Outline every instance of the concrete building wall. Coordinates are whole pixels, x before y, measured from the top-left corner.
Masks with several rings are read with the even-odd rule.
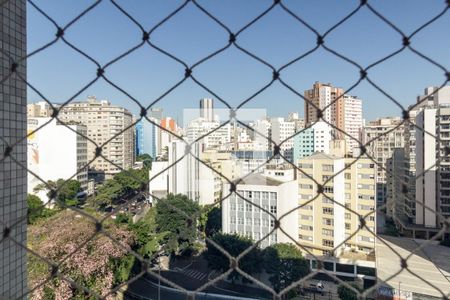
[[[8,145],[14,145],[11,155],[23,166],[27,166],[27,154],[25,138],[27,122],[26,118],[27,108],[26,84],[19,79],[15,73],[8,78],[0,83],[0,196],[0,231],[4,232],[5,228],[9,228],[9,236],[17,242],[23,245],[27,245],[26,233],[27,209],[26,202],[27,180],[27,171],[9,157],[3,157]],[[0,9],[0,79],[2,80],[9,75],[12,62],[26,56],[26,0],[21,0],[2,2]],[[7,238],[0,242],[0,299],[26,299],[27,283],[26,251],[11,240]],[[26,79],[26,61],[22,61],[16,71],[21,77]]]
[[[56,181],[59,179],[67,180],[71,178],[79,181],[83,189],[86,190],[88,181],[87,168],[87,143],[86,139],[76,133],[86,134],[86,127],[83,125],[68,125],[71,129],[59,123],[56,119],[46,118],[28,118],[28,134],[27,141],[28,169],[38,176],[39,178],[28,172],[28,193],[34,194],[33,189],[43,181]],[[48,200],[44,192],[45,198],[40,200],[47,202]],[[37,131],[35,130],[44,125],[46,125]],[[78,175],[72,178],[76,174]]]

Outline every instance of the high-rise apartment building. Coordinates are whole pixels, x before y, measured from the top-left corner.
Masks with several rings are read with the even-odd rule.
[[[369,158],[361,158],[354,164],[354,159],[338,157],[321,153],[316,153],[311,156],[300,159],[298,165],[302,170],[320,184],[325,196],[318,193],[318,185],[305,174],[298,174],[299,194],[299,205],[304,205],[300,208],[299,217],[299,242],[316,255],[328,255],[333,249],[337,247],[335,255],[338,256],[348,250],[369,254],[373,252],[375,244],[375,236],[364,227],[358,231],[360,224],[359,217],[345,208],[349,208],[360,215],[364,216],[368,215],[365,220],[368,227],[374,233],[376,225],[375,176],[375,165]],[[347,240],[355,231],[359,232]]]
[[[85,125],[78,123],[69,123],[65,126],[55,119],[40,117],[42,118],[28,118],[28,123],[27,127],[28,131],[27,143],[28,163],[27,167],[32,173],[28,173],[28,193],[34,194],[33,188],[42,183],[41,179],[45,181],[62,179],[66,180],[71,178],[76,174],[73,178],[79,181],[83,190],[87,190],[88,185],[87,156],[87,140],[83,137],[87,135],[87,129]],[[48,200],[45,191],[39,194],[43,202]],[[32,172],[40,177],[38,178],[34,176]],[[37,128],[41,128],[38,131],[34,132]]]
[[[272,135],[271,134],[271,122],[265,119],[261,119],[263,120],[256,120],[252,125],[253,130],[254,128],[254,132],[252,132],[252,136],[253,140],[258,146],[259,149],[264,150],[272,150],[272,144],[270,141]]]
[[[204,119],[205,121],[212,122],[214,121],[214,106],[213,99],[207,98],[202,98],[204,99],[200,99],[200,117]]]
[[[416,115],[416,125],[424,130],[416,130],[416,174],[420,176],[416,178],[416,208],[415,223],[424,227],[438,230],[442,228],[444,219],[450,217],[450,158],[447,150],[450,143],[450,103],[438,106],[434,108],[425,108]],[[427,238],[430,238],[430,234],[437,233],[432,231],[427,231]]]
[[[405,154],[403,192],[400,201],[404,204],[404,218],[400,218],[401,222],[396,222],[404,235],[419,238],[430,238],[442,227],[438,216],[431,211],[435,210],[444,215],[448,209],[446,205],[445,186],[446,160],[442,152],[448,144],[446,140],[446,116],[450,102],[450,87],[446,86],[440,89],[436,87],[426,87],[424,95],[417,96],[417,102],[409,108],[409,124],[405,126]],[[425,128],[425,132],[418,128]],[[440,138],[435,140],[434,136]],[[431,168],[427,171],[427,166]],[[398,170],[394,171],[399,174]]]
[[[323,120],[339,129],[333,131],[333,139],[342,139],[346,140],[347,154],[354,154],[354,149],[358,148],[361,137],[361,131],[363,123],[362,114],[362,100],[354,96],[346,95],[343,89],[332,86],[330,83],[326,84],[315,82],[313,88],[304,92],[304,97],[309,101],[305,101],[305,125],[308,126],[319,120],[319,110],[323,110],[321,115]],[[345,135],[342,131],[346,133]]]
[[[293,158],[294,163],[297,163],[298,159],[304,157],[309,156],[316,152],[329,153],[330,147],[330,143],[332,138],[332,134],[333,128],[328,124],[322,121],[318,121],[308,128],[303,130],[294,137]]]
[[[99,157],[92,162],[89,166],[89,172],[95,174],[104,174],[108,178],[119,172],[123,169],[128,169],[132,167],[134,154],[133,131],[130,127],[132,123],[132,114],[127,110],[119,106],[113,105],[107,100],[98,100],[94,97],[89,97],[87,101],[79,102],[72,102],[61,108],[59,115],[60,120],[66,122],[78,122],[87,126],[87,137],[95,142],[100,146],[103,145],[101,153],[105,158]],[[88,162],[95,158],[96,150],[96,146],[92,143],[88,141]]]
[[[323,113],[322,119],[327,122],[333,124],[335,123],[335,105],[331,105],[331,103],[344,94],[344,90],[342,88],[338,88],[331,85],[331,83],[326,84],[317,82],[315,82],[312,89],[304,91],[304,97],[309,101],[305,101],[305,122],[306,126],[307,126],[319,120],[318,115],[318,109],[322,110],[328,107]]]
[[[289,161],[293,161],[293,151],[295,128],[295,122],[291,121],[287,121],[283,118],[270,118],[271,126],[271,137],[273,141],[277,144],[282,143],[280,147],[281,154]]]
[[[376,174],[377,198],[378,205],[382,205],[386,203],[387,193],[386,181],[387,177],[386,172],[386,161],[392,157],[394,149],[404,147],[405,140],[404,135],[404,127],[402,124],[403,120],[399,117],[389,117],[387,118],[382,118],[371,121],[363,128],[363,144],[369,143],[366,147],[368,154],[376,160],[379,165],[376,166],[377,170]]]
[[[26,233],[27,211],[26,199],[27,183],[27,171],[21,166],[26,166],[27,160],[26,140],[22,138],[26,137],[26,105],[27,101],[26,84],[19,77],[26,78],[26,60],[21,61],[15,68],[15,74],[10,75],[12,63],[26,56],[26,0],[21,0],[15,1],[1,1],[0,6],[0,103],[0,207],[0,229],[3,234],[0,244],[0,299],[26,299],[27,283],[27,253],[25,249],[17,244],[27,245]],[[11,151],[6,151],[10,145],[14,145]],[[17,164],[14,159],[22,165]],[[9,155],[14,156],[13,160]]]
[[[186,138],[187,142],[191,143],[197,141],[197,139],[201,138],[197,143],[201,144],[204,150],[211,149],[230,149],[231,147],[232,127],[229,123],[222,126],[219,121],[207,121],[202,118],[198,118],[191,121],[185,129]]]

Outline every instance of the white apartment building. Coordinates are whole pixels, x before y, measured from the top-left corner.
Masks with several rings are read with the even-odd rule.
[[[202,144],[205,150],[210,149],[228,149],[231,145],[232,127],[229,123],[221,127],[219,126],[221,125],[219,121],[208,121],[202,118],[198,118],[191,121],[185,129],[186,141],[189,143],[191,143],[202,137],[202,138],[198,143]]]
[[[343,114],[343,125],[337,127],[344,131],[349,135],[344,135],[341,133],[337,135],[343,137],[346,141],[347,150],[349,154],[355,154],[354,150],[360,147],[358,141],[361,141],[361,133],[363,124],[362,113],[362,100],[354,96],[344,95],[342,99],[343,108],[340,112],[337,108],[336,112],[338,114]],[[339,102],[342,100],[337,100]],[[339,109],[339,104],[337,106]],[[351,137],[347,136],[350,135]]]
[[[287,121],[283,118],[273,118],[270,120],[271,124],[271,137],[274,142],[278,145],[282,142],[284,142],[280,147],[281,154],[286,157],[288,161],[293,161],[293,152],[294,140],[293,136],[295,133],[295,122]]]
[[[82,135],[86,136],[87,132],[86,126],[74,123],[69,123],[65,126],[55,119],[48,123],[52,118],[28,118],[28,123],[27,127],[29,136],[27,138],[27,167],[32,173],[28,173],[28,193],[34,194],[33,190],[37,185],[43,182],[32,174],[33,173],[37,175],[44,181],[63,179],[66,180],[71,178],[79,181],[83,189],[86,190],[88,185],[87,166],[88,161],[87,156],[87,140]],[[43,201],[49,201],[44,191],[43,193],[38,193]],[[33,131],[45,124],[47,124],[36,132]],[[76,176],[72,178],[76,174]]]
[[[395,148],[403,148],[405,143],[404,130],[404,125],[401,124],[403,120],[399,117],[388,117],[386,118],[380,118],[369,122],[363,129],[363,144],[369,143],[366,147],[368,154],[376,160],[379,165],[377,165],[376,181],[377,183],[377,199],[378,205],[382,205],[386,203],[386,199],[388,196],[386,187],[387,177],[385,169],[386,167],[387,160],[391,158]]]
[[[257,132],[253,132],[253,139],[256,144],[260,145],[257,149],[266,150],[272,150],[272,143],[270,143],[269,138],[271,138],[271,122],[265,119],[261,120],[256,120],[252,125],[253,129]]]
[[[416,216],[415,221],[417,225],[422,225],[427,228],[442,228],[444,220],[437,215],[434,211],[438,212],[445,218],[450,217],[450,158],[446,152],[446,147],[450,146],[450,104],[444,104],[435,108],[426,108],[419,112],[416,118],[416,124],[425,131],[416,130],[416,174],[421,175],[416,180]],[[435,135],[438,139],[434,138]]]
[[[169,171],[168,169],[169,165],[169,161],[153,161],[151,170],[149,172],[149,199],[151,203],[155,203],[159,199],[166,197],[169,190]]]
[[[226,233],[234,233],[251,238],[257,241],[267,236],[260,244],[263,248],[276,243],[293,243],[291,239],[278,228],[271,233],[275,226],[275,221],[283,215],[296,207],[295,197],[298,187],[296,180],[292,177],[290,181],[283,181],[259,174],[253,174],[243,179],[236,182],[237,194],[233,193],[229,198],[222,203],[222,231]],[[295,238],[298,234],[298,211],[295,210],[280,221],[280,227],[284,229],[290,237]],[[230,186],[228,183],[223,186],[223,194],[229,194]],[[250,203],[245,201],[238,195],[246,198]],[[258,205],[261,209],[251,204]],[[268,213],[269,211],[275,218]]]
[[[193,157],[191,154],[185,156],[187,149],[186,143],[182,141],[174,141],[169,145],[168,160],[168,164],[169,166],[176,162],[178,162],[168,170],[168,192],[174,194],[183,194],[202,205],[212,204],[220,199],[221,191],[221,177],[216,173]],[[200,148],[200,144],[196,143],[192,145],[191,152],[197,157],[201,158],[202,152]]]
[[[107,100],[102,100],[98,101],[95,97],[89,97],[85,102],[72,102],[62,108],[59,114],[59,118],[65,122],[74,121],[83,124],[87,127],[87,136],[99,145],[107,144],[102,147],[102,154],[106,159],[99,157],[92,162],[89,167],[89,171],[93,173],[104,173],[107,178],[112,176],[122,170],[131,168],[133,164],[134,148],[133,128],[130,128],[132,121],[132,116],[130,112],[124,108],[110,104]],[[92,143],[88,142],[88,162],[95,158],[96,146]]]

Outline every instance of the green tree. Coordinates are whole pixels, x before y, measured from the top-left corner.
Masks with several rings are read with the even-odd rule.
[[[219,245],[231,255],[231,256],[236,257],[253,245],[253,241],[248,238],[234,234],[216,233],[210,239]],[[211,243],[207,241],[207,247],[206,258],[208,262],[208,266],[213,269],[224,272],[230,269],[230,260],[219,250]],[[261,265],[262,261],[260,251],[257,247],[253,249],[239,261],[239,268],[250,275],[256,274],[262,271]],[[234,271],[228,277],[233,281],[239,279],[241,275]]]
[[[205,229],[205,235],[209,237],[221,231],[222,227],[222,212],[220,207],[213,207],[212,209],[208,211],[207,215],[207,219]]]
[[[98,187],[96,195],[91,199],[91,204],[96,207],[103,209],[113,204],[117,203],[123,194],[123,189],[120,183],[113,179],[107,179],[102,185]]]
[[[339,285],[337,290],[339,298],[343,300],[358,300],[358,294],[346,286],[341,284],[342,285]],[[360,289],[356,284],[352,283],[350,285],[357,290],[360,291]]]
[[[136,157],[136,161],[142,161],[144,166],[147,170],[150,170],[151,168],[153,158],[148,154],[141,154]]]
[[[168,233],[166,232],[161,232],[157,233],[156,230],[155,213],[156,215],[155,209],[150,209],[147,213],[142,219],[135,223],[131,223],[129,227],[135,236],[135,245],[134,249],[141,255],[145,258],[152,258],[155,253],[159,250],[164,239]]]
[[[267,273],[271,275],[269,279],[276,291],[278,292],[295,282],[306,276],[310,271],[308,262],[302,255],[301,251],[294,245],[286,243],[280,243],[267,247],[264,251],[263,260],[264,258],[264,267]]]
[[[199,205],[184,195],[177,195],[169,194],[166,198],[161,200],[156,203],[156,214],[155,218],[158,233],[165,233],[165,238],[167,243],[166,248],[169,251],[178,254],[186,250],[193,250],[194,243],[199,239],[197,227],[200,209]]]
[[[51,180],[46,183],[48,184],[40,184],[35,187],[34,191],[46,190],[48,198],[51,198],[52,194],[52,190],[57,190],[56,199],[59,203],[63,203],[68,206],[75,206],[79,204],[79,202],[77,198],[77,194],[82,191],[80,182],[76,180],[70,179],[71,180],[58,179],[56,182]]]
[[[28,194],[27,197],[27,204],[28,208],[27,215],[27,220],[28,224],[33,224],[42,214],[44,207],[42,207],[43,203],[39,197],[34,195]]]

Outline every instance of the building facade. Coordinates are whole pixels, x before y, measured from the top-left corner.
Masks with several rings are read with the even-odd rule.
[[[87,135],[87,129],[85,125],[79,124],[70,124],[63,125],[55,119],[47,118],[28,118],[27,131],[28,129],[27,144],[28,162],[27,166],[30,171],[39,176],[39,178],[35,177],[32,173],[28,173],[28,193],[34,194],[34,188],[38,185],[42,183],[41,179],[46,182],[50,180],[55,181],[62,179],[67,180],[71,178],[80,182],[82,189],[86,191],[88,186],[88,177],[87,140],[83,137]],[[45,191],[38,194],[43,202],[47,202],[48,200]],[[44,126],[36,132],[34,131],[42,126]]]
[[[386,203],[387,195],[387,181],[386,166],[387,160],[392,157],[394,149],[404,147],[405,140],[404,133],[404,126],[400,117],[391,117],[387,118],[382,118],[371,121],[363,128],[363,144],[367,144],[366,147],[368,154],[376,160],[378,164],[377,167],[376,179],[377,185],[377,201],[380,206]]]
[[[275,179],[270,176],[259,174],[252,174],[236,182],[237,193],[232,193],[228,199],[222,203],[222,231],[225,233],[234,233],[239,235],[246,236],[256,241],[263,239],[260,244],[262,248],[278,243],[294,243],[289,237],[295,238],[298,234],[298,220],[297,211],[292,212],[280,220],[280,227],[286,231],[289,236],[283,233],[279,228],[274,229],[275,221],[283,215],[296,207],[295,201],[291,201],[293,193],[297,192],[297,183],[292,176],[291,181],[283,181]],[[224,183],[223,194],[228,194],[230,189],[230,185]],[[252,203],[244,201],[242,197],[243,197]]]
[[[303,130],[294,137],[293,158],[293,162],[295,163],[301,158],[309,156],[316,152],[329,153],[330,147],[330,143],[332,139],[332,133],[333,129],[330,125],[322,121],[318,121],[308,128]]]
[[[104,174],[106,178],[109,178],[125,169],[131,168],[134,162],[133,159],[135,153],[133,139],[132,116],[130,112],[124,108],[113,105],[106,100],[98,100],[94,97],[89,97],[87,101],[81,102],[72,102],[61,108],[59,115],[60,120],[66,122],[77,122],[86,125],[87,129],[87,137],[93,141],[99,146],[103,145],[101,154],[106,158],[99,157],[89,164],[89,172],[93,174]],[[94,160],[96,153],[96,145],[88,141],[88,161]]]
[[[19,77],[26,79],[26,60],[22,61],[15,70],[16,74],[10,74],[12,63],[26,56],[26,0],[20,0],[15,1],[2,1],[0,5],[0,49],[0,142],[0,230],[4,233],[9,231],[9,237],[17,241],[14,242],[6,236],[0,243],[0,299],[27,299],[27,251],[16,243],[27,245],[26,233],[27,211],[26,197],[27,185],[27,171],[17,164],[12,158],[5,154],[8,145],[14,145],[10,154],[17,161],[25,167],[27,163],[27,154],[25,137],[27,124],[26,115],[27,96],[26,91],[26,85]]]
[[[280,147],[281,154],[289,161],[293,161],[293,150],[294,142],[295,126],[295,122],[291,121],[287,121],[283,118],[273,118],[270,120],[271,124],[271,139],[278,145],[282,143]]]
[[[299,195],[298,204],[302,206],[299,211],[299,242],[314,254],[328,256],[335,249],[335,257],[347,251],[360,252],[367,255],[373,253],[375,242],[374,234],[364,228],[358,230],[360,225],[358,216],[346,209],[350,209],[360,215],[366,216],[366,224],[371,231],[375,232],[376,225],[375,176],[375,165],[369,158],[360,158],[355,164],[353,159],[337,157],[321,153],[316,153],[311,156],[300,159],[298,165],[307,175],[298,173]],[[318,187],[310,177],[322,185],[323,194],[318,192]],[[355,235],[350,237],[356,231]]]
[[[150,117],[149,120],[155,123],[155,124],[152,123],[145,119],[140,120],[135,126],[136,134],[136,155],[147,154],[154,158],[161,154],[161,138],[160,127],[154,125],[159,123],[159,120]]]
[[[212,122],[214,121],[214,106],[213,99],[207,98],[202,98],[204,99],[200,99],[200,117],[204,119],[205,121]]]

